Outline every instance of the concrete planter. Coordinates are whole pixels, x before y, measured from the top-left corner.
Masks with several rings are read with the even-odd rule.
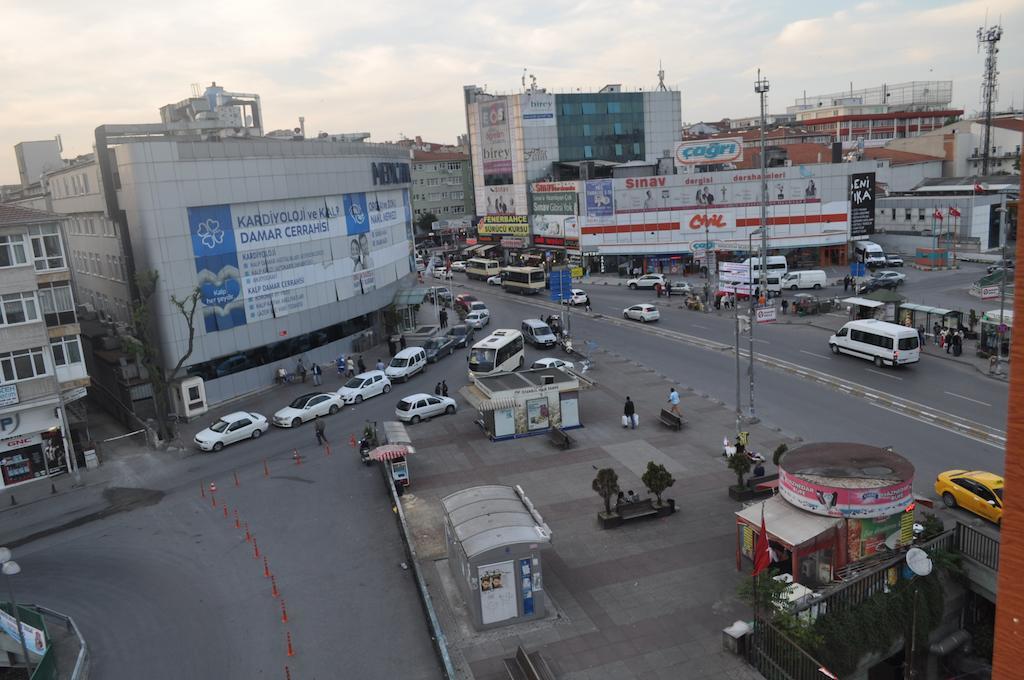
[[[752,500],[758,497],[758,492],[747,487],[738,487],[734,485],[729,485],[728,492],[729,496],[733,501],[744,502]]]

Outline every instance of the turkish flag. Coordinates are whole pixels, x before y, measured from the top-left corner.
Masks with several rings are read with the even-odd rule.
[[[754,549],[753,560],[754,562],[752,575],[756,576],[770,566],[771,562],[771,556],[764,515],[762,506],[762,516],[761,529]]]
[[[950,206],[948,211],[950,216],[958,218],[962,216],[959,210],[955,207],[954,206]]]
[[[941,221],[943,220],[943,214],[940,209],[936,209],[933,214],[933,217],[938,220]]]
[[[981,184],[976,182],[974,185],[974,192],[976,193],[980,193],[984,192],[984,188]]]

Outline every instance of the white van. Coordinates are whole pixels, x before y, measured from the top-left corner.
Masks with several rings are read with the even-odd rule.
[[[557,339],[549,326],[539,319],[525,319],[521,325],[521,331],[525,340],[537,347],[550,347],[557,344]]]
[[[802,271],[791,271],[781,278],[781,286],[790,290],[805,289],[820,289],[828,285],[827,276],[825,270],[806,270]]]
[[[785,256],[768,256],[766,265],[768,276],[775,276],[779,278],[783,277],[788,271],[788,264]],[[750,267],[754,279],[757,280],[760,278],[761,265],[760,258],[756,257],[746,258],[743,263]]]
[[[834,354],[845,353],[874,361],[875,365],[880,367],[887,364],[893,367],[918,362],[920,356],[919,337],[916,330],[905,326],[878,320],[871,319],[851,321],[847,323],[829,339],[829,346]]]
[[[396,354],[385,370],[386,377],[393,381],[407,381],[418,372],[425,370],[427,364],[426,351],[421,347],[407,347]]]
[[[854,245],[855,259],[869,267],[882,266],[886,266],[886,258],[884,250],[881,246],[870,241],[856,241]]]

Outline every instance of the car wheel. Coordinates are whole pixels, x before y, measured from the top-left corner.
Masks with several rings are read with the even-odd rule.
[[[223,443],[218,441],[219,442],[215,442],[212,448],[213,452],[218,452],[222,450],[224,445]]]
[[[411,419],[411,423],[413,424],[417,424],[421,421],[421,417],[418,415],[413,415]]]
[[[640,319],[641,323],[647,323],[648,320],[646,316],[641,316]]]
[[[252,436],[251,434],[252,439],[257,439],[262,435],[262,431],[258,428],[253,431]]]
[[[522,368],[524,364],[524,358],[520,356],[518,364],[518,368]]]
[[[957,501],[953,495],[949,492],[943,492],[942,499],[946,507],[952,509],[958,507]]]
[[[363,400],[363,399],[362,395],[356,395],[355,399],[355,403],[358,404],[360,404]]]
[[[841,352],[836,344],[830,344],[830,346],[832,353],[837,355]]]
[[[386,384],[383,389],[383,393],[386,394],[390,392],[391,390],[391,386],[390,384]]]
[[[880,357],[875,356],[874,361],[875,366],[881,368],[883,365],[883,361],[881,357]]]
[[[453,347],[449,347],[448,354],[450,357],[453,353]]]
[[[796,285],[792,285],[789,289],[793,291],[798,290],[798,286]]]
[[[628,320],[629,318],[629,317],[628,313],[623,313],[623,318]]]
[[[294,418],[291,422],[291,427],[297,427],[301,425],[303,421],[299,418]]]
[[[449,415],[454,414],[456,409],[454,405],[448,405],[445,410],[445,413]]]
[[[818,290],[822,289],[821,288],[821,285],[817,283],[815,285],[814,283],[813,289]]]
[[[329,414],[331,415],[335,415],[340,409],[337,405],[332,405],[329,410]]]
[[[634,284],[629,284],[629,288],[632,290],[637,290],[637,284],[633,283]]]
[[[897,280],[896,285],[898,287],[902,285],[903,285],[904,281],[902,280]]]

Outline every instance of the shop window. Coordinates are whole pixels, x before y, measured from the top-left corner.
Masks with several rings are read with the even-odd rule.
[[[82,357],[79,337],[75,335],[70,335],[57,338],[51,340],[51,347],[53,352],[55,365],[60,366],[81,363]]]
[[[27,264],[27,260],[23,234],[9,234],[0,236],[0,267],[9,267]]]
[[[0,312],[3,325],[12,325],[38,321],[38,313],[34,293],[15,293],[4,295],[0,299]]]
[[[70,285],[54,284],[40,284],[38,293],[40,306],[47,326],[51,327],[55,326],[75,323],[74,301]]]
[[[17,382],[47,375],[46,367],[42,347],[10,352],[0,353],[0,379],[5,383]]]
[[[65,267],[64,255],[59,230],[56,224],[30,227],[30,235],[36,270],[61,269]]]

